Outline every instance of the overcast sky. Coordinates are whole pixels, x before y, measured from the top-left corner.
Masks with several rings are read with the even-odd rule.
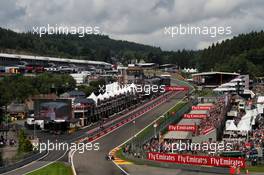
[[[236,35],[254,30],[258,31],[264,29],[264,0],[0,0],[0,26],[18,31],[25,31],[32,30],[32,26],[41,26],[49,24],[53,25],[82,26],[99,26],[102,33],[110,36],[111,38],[132,41],[160,47],[164,50],[191,49],[200,49],[208,46],[213,42],[219,41]],[[177,36],[173,38],[164,34],[164,27],[169,26],[177,26],[180,24],[194,26],[221,26],[225,27],[232,26],[232,35],[225,35],[213,38],[209,36],[199,36],[191,35]]]

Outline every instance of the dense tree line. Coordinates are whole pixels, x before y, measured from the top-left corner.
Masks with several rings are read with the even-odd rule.
[[[79,59],[98,60],[114,63],[120,62],[126,64],[137,62],[141,60],[148,62],[154,62],[160,64],[165,64],[169,63],[176,64],[181,68],[188,67],[196,67],[201,71],[220,70],[244,73],[248,73],[254,76],[263,76],[263,71],[264,63],[263,59],[264,55],[264,31],[253,32],[246,34],[242,34],[230,39],[225,40],[220,43],[215,43],[205,49],[197,51],[186,50],[170,51],[163,51],[159,48],[135,43],[131,42],[111,39],[107,36],[103,35],[86,35],[82,38],[79,38],[78,35],[45,35],[41,37],[32,33],[17,33],[10,30],[2,29],[0,27],[0,51],[12,51],[21,53],[28,53],[36,55],[42,55],[60,57],[66,57]]]
[[[29,32],[25,33],[18,33],[8,30],[0,28],[0,51],[6,51],[11,52],[38,55],[60,57],[66,57],[70,58],[91,60],[104,61],[111,63],[115,63],[120,62],[124,64],[134,63],[143,60],[147,62],[154,62],[159,64],[170,63],[176,63],[180,66],[185,66],[189,65],[190,61],[193,56],[194,51],[186,51],[186,50],[175,52],[164,52],[159,48],[131,42],[119,40],[115,40],[111,39],[107,36],[103,35],[86,35],[81,38],[76,35],[64,35],[60,34],[54,35],[44,35],[40,38],[39,35]]]
[[[22,102],[32,95],[41,94],[55,93],[60,94],[67,91],[72,90],[76,87],[76,83],[75,81],[71,76],[58,74],[45,73],[34,77],[26,77],[22,75],[20,75],[5,77],[1,80],[0,81],[0,106],[4,106],[11,103],[13,101]]]
[[[8,30],[0,28],[0,49],[11,49],[17,51],[24,52],[39,55],[44,55],[58,57],[65,57],[81,59],[96,60],[111,62],[113,62],[112,57],[122,60],[125,55],[129,55],[130,52],[136,55],[143,55],[147,52],[161,52],[160,48],[153,47],[136,43],[124,41],[119,40],[119,41],[110,39],[108,36],[102,35],[86,35],[81,38],[77,35],[65,35],[61,34],[53,35],[44,35],[40,38],[39,35],[29,32],[25,33],[18,33]],[[134,57],[128,58],[128,59],[132,59]]]
[[[263,31],[259,32],[252,32],[248,34],[242,34],[238,36],[231,39],[228,39],[220,43],[214,44],[206,49],[204,49],[201,53],[197,55],[196,61],[198,65],[200,70],[211,70],[209,69],[228,71],[233,71],[243,73],[248,73],[254,76],[263,76],[264,66],[264,32]]]
[[[33,150],[33,146],[30,141],[27,137],[24,130],[22,128],[19,132],[18,141],[18,154],[22,154],[24,153],[31,152]]]

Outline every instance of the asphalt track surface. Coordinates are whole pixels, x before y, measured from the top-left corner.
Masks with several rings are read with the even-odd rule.
[[[184,93],[178,93],[177,95],[166,102],[139,117],[136,121],[135,125],[131,122],[117,129],[113,132],[103,137],[96,141],[100,144],[100,151],[87,151],[81,154],[77,152],[74,157],[73,161],[78,174],[112,174],[121,174],[121,171],[110,161],[105,161],[105,156],[109,151],[123,142],[142,129],[153,121],[166,111],[177,103],[184,95]],[[6,175],[22,175],[34,171],[47,165],[57,160],[67,160],[68,155],[66,151],[50,151],[46,156],[39,159],[22,167],[2,174]],[[94,126],[92,126],[70,135],[65,134],[59,136],[42,134],[40,137],[44,135],[44,139],[47,139],[54,142],[66,142],[70,143],[76,140],[87,137],[87,134],[99,127],[97,124]],[[114,119],[119,118],[119,116],[113,117]]]
[[[141,165],[130,164],[128,165],[122,165],[122,167],[126,169],[126,170],[129,174],[130,175],[148,175],[146,174],[153,175],[215,175],[215,173],[209,173],[193,171],[188,171],[179,169],[167,168],[155,167],[151,166]]]
[[[168,110],[175,105],[178,101],[184,97],[184,93],[178,93],[173,97],[159,106],[152,110],[146,113],[137,119],[135,120],[135,124],[131,122],[118,129],[107,135],[95,141],[95,142],[100,144],[100,150],[96,151],[88,151],[81,153],[76,152],[73,157],[73,163],[75,167],[77,175],[117,175],[122,174],[121,170],[110,161],[105,160],[105,156],[114,148],[124,142],[135,134],[141,130]]]
[[[51,151],[44,157],[34,161],[22,167],[2,174],[7,175],[18,175],[26,174],[33,171],[43,167],[53,162],[58,160],[62,160],[67,161],[68,157],[68,152],[64,151],[60,151],[56,150],[57,151]],[[99,131],[97,132],[97,131],[99,127],[97,123],[95,126],[92,126],[70,135],[66,134],[62,135],[49,135],[41,133],[38,133],[40,138],[44,140],[49,140],[52,142],[66,142],[70,143],[79,140],[88,136],[91,132],[92,131],[94,133],[99,133]],[[121,118],[119,117],[125,116],[124,118],[128,118],[126,116],[130,116],[128,115],[117,115],[119,116],[114,117],[103,125],[107,125],[113,122],[110,120],[112,120],[121,121],[117,119]],[[159,113],[161,114],[166,111],[167,107]],[[136,109],[144,107],[145,103],[137,108],[136,108]],[[123,126],[122,127],[117,129],[115,132],[119,133],[119,131]],[[125,139],[127,139],[132,136],[126,135]],[[160,105],[162,106],[167,106],[165,101],[165,104]],[[140,126],[145,126],[145,122],[144,124],[140,124]],[[174,103],[168,106],[173,106]],[[108,150],[112,149],[110,146]],[[149,119],[153,118],[154,117],[149,117]],[[160,109],[160,106],[156,107]],[[146,116],[144,115],[139,118]],[[153,103],[151,102],[146,102],[149,103]],[[159,116],[154,115],[156,116],[154,118]],[[148,123],[147,121],[146,126]],[[128,132],[127,129],[126,132]],[[132,111],[127,111],[130,112]]]

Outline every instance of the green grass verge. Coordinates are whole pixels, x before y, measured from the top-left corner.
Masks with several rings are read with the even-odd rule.
[[[249,171],[249,173],[254,172],[264,172],[264,166],[263,165],[260,165],[256,166],[250,166],[246,168],[241,170],[242,172],[246,172],[247,169]]]
[[[115,156],[121,159],[127,161],[131,161],[129,159],[122,154],[122,148],[118,150],[117,150],[115,154]]]
[[[168,115],[169,115],[173,112],[176,112],[180,110],[187,102],[184,102],[182,101],[180,102],[166,113]],[[164,120],[166,119],[160,118]]]
[[[170,113],[175,112],[176,112],[180,110],[180,109],[186,105],[186,102],[180,102],[171,109],[167,112],[166,113],[163,118],[159,118],[159,120],[157,120],[157,123],[160,125],[171,117],[175,117],[170,115],[172,114]],[[138,134],[137,133],[136,140],[141,140],[147,136],[152,132],[153,132],[153,126],[151,125],[144,130]]]
[[[171,115],[172,112],[176,112],[183,108],[186,104],[186,102],[182,101],[179,102],[172,108],[165,113],[164,117],[158,119],[157,122],[158,123],[160,124],[164,122],[170,118],[174,117],[176,117]],[[150,135],[153,131],[153,127],[151,124],[150,126],[144,129],[144,130],[137,134],[136,138],[134,139],[138,140],[142,140],[146,137]],[[117,157],[123,160],[131,161],[122,154],[122,148],[124,148],[124,145],[122,145],[120,151],[119,149],[116,153],[116,157]],[[138,162],[137,162],[137,163],[141,164]]]
[[[73,175],[73,173],[71,167],[65,164],[65,163],[60,162],[56,162],[54,163],[53,163],[45,167],[28,174],[26,175]]]
[[[162,167],[156,162],[146,161],[143,159],[132,159],[128,158],[122,154],[122,149],[119,149],[116,153],[115,155],[117,155],[115,156],[125,161],[132,162],[137,165],[146,165],[156,167]]]
[[[177,112],[181,110],[182,108],[186,106],[187,102],[185,101],[179,101],[176,105],[166,112],[164,113],[164,117],[159,118],[157,121],[157,123],[161,124],[167,120],[170,120],[168,119],[172,118],[177,116],[172,115],[172,112]],[[123,160],[133,162],[136,164],[141,164],[141,165],[145,164],[145,161],[143,159],[142,161],[138,160],[132,160],[128,158],[122,154],[122,149],[123,149],[125,145],[122,145],[120,149],[115,153],[115,156]],[[147,136],[150,135],[151,132],[153,132],[153,127],[151,124],[150,126],[144,129],[144,130],[137,134],[136,138],[134,139],[138,140],[141,140]],[[151,166],[160,166],[153,163],[153,165]],[[152,164],[151,162],[147,162],[150,164]]]

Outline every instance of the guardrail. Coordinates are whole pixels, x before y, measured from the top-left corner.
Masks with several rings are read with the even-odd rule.
[[[213,173],[222,174],[229,174],[229,168],[219,167],[198,166],[185,164],[166,163],[164,162],[157,162],[144,159],[139,159],[132,156],[125,156],[130,160],[128,161],[136,162],[137,164],[150,166],[166,168],[178,169],[190,171],[197,172]]]

